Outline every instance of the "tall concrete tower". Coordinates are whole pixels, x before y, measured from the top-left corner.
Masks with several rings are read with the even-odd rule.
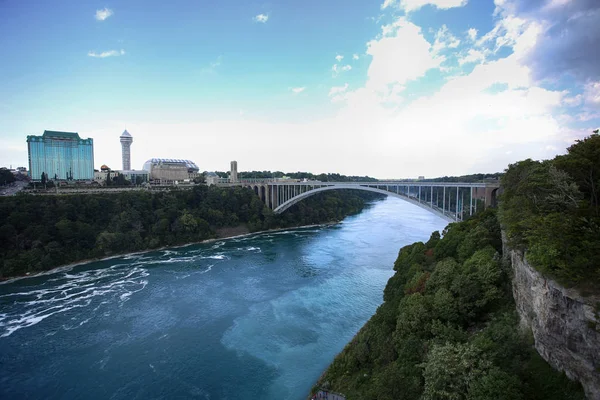
[[[230,166],[231,166],[230,171],[230,182],[234,183],[238,182],[237,162],[238,161],[231,161]]]
[[[133,141],[132,137],[126,129],[120,137],[120,141],[122,148],[122,170],[131,170],[130,155],[130,147]]]

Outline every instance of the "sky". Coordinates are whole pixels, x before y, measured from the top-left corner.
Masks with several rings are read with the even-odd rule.
[[[126,128],[133,136],[131,168],[140,169],[146,160],[153,157],[191,159],[203,170],[228,170],[230,160],[237,160],[239,171],[254,170],[328,172],[384,178],[412,178],[503,171],[509,164],[526,158],[547,159],[563,153],[573,142],[591,134],[600,124],[600,2],[593,0],[319,0],[258,2],[251,0],[169,0],[66,0],[62,1],[0,0],[0,166],[27,166],[26,135],[41,135],[44,130],[70,131],[94,139],[95,165],[121,169],[120,135]]]

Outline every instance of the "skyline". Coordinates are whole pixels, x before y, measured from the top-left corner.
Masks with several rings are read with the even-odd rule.
[[[152,157],[193,159],[202,170],[224,170],[233,159],[245,170],[329,172],[387,178],[501,172],[510,163],[527,158],[544,159],[563,153],[573,141],[589,135],[600,123],[600,55],[590,50],[600,39],[600,4],[592,0],[489,0],[385,0],[356,4],[335,0],[324,4],[311,0],[299,6],[290,1],[266,4],[225,1],[216,6],[177,0],[166,4],[133,0],[126,3],[85,1],[33,8],[14,0],[0,2],[0,11],[6,23],[0,26],[0,50],[11,58],[0,67],[0,159],[3,166],[27,166],[26,136],[52,130],[75,132],[94,139],[95,169],[105,164],[117,170],[121,163],[119,136],[126,129],[135,138],[131,148],[131,167],[138,170]]]

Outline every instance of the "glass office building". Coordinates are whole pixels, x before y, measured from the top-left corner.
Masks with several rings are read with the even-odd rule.
[[[33,180],[37,181],[41,180],[42,173],[47,173],[48,179],[69,180],[94,180],[94,174],[93,138],[81,139],[77,133],[71,132],[45,131],[42,136],[27,136],[30,175]]]

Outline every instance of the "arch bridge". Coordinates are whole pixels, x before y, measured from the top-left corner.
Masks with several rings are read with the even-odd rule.
[[[309,181],[257,179],[243,179],[238,182],[226,184],[228,186],[239,186],[250,187],[266,205],[276,213],[282,213],[293,205],[315,194],[331,190],[360,190],[378,193],[398,198],[425,209],[451,222],[461,221],[466,217],[471,215],[479,209],[496,205],[496,194],[499,187],[499,183],[479,182],[441,182],[393,180],[372,182],[331,182]]]

